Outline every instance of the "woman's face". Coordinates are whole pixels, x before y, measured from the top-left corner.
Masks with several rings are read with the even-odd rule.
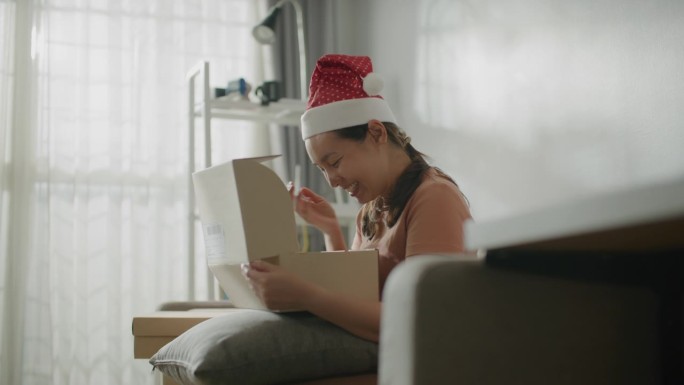
[[[305,141],[306,149],[311,160],[323,173],[331,187],[339,187],[345,190],[350,196],[355,198],[362,204],[370,201],[381,195],[385,195],[390,187],[386,180],[386,161],[382,155],[382,147],[376,138],[368,134],[363,142],[341,138],[334,132],[327,132],[313,136]]]

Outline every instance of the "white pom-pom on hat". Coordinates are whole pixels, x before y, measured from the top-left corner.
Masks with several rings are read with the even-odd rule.
[[[381,76],[376,73],[372,72],[366,75],[363,79],[363,88],[366,93],[370,96],[374,96],[379,95],[382,90],[384,86],[384,82]]]

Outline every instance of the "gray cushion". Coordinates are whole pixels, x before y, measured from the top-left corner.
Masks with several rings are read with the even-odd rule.
[[[182,384],[276,384],[342,375],[373,372],[377,370],[378,352],[377,344],[361,339],[334,325],[306,312],[279,314],[263,311],[243,309],[207,320],[191,328],[158,351],[149,361],[155,368]]]

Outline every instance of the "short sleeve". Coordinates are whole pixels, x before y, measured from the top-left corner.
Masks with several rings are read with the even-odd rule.
[[[463,226],[465,221],[471,217],[468,208],[458,187],[448,182],[433,181],[432,183],[425,183],[417,189],[407,205],[406,222],[407,220],[406,258],[418,254],[441,253],[457,253],[464,252],[464,243]]]

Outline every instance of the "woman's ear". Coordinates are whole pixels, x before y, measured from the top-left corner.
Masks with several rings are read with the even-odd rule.
[[[373,119],[368,122],[368,133],[369,135],[375,143],[382,144],[387,143],[388,137],[386,128],[383,123],[378,120]]]

